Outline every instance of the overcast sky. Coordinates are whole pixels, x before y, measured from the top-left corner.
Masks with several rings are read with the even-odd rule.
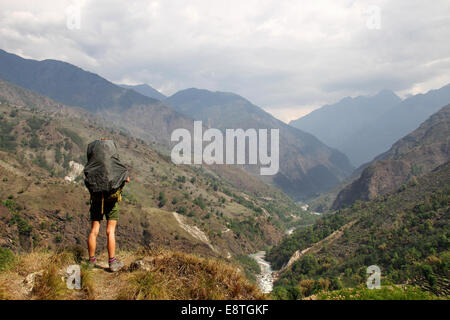
[[[409,0],[338,1],[238,0],[217,1],[213,0],[115,1],[110,0],[74,1],[49,1],[1,0],[0,5],[0,48],[27,58],[40,59],[52,58],[66,61],[98,74],[113,82],[131,84],[148,83],[168,96],[184,88],[194,87],[238,93],[282,120],[287,121],[294,119],[324,104],[335,102],[346,96],[373,94],[385,88],[393,90],[402,97],[440,87],[450,83],[450,0],[423,1]],[[80,13],[79,29],[77,22],[77,7]]]

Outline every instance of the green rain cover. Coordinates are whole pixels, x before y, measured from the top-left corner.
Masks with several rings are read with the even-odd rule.
[[[95,140],[88,145],[87,150],[87,158],[88,160],[84,170],[85,178],[85,184],[91,193],[100,192],[108,193],[122,186],[128,176],[128,169],[120,162],[116,144],[111,140]]]

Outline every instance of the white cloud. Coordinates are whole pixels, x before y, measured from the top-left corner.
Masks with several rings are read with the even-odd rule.
[[[168,94],[189,87],[236,92],[268,110],[283,120],[302,114],[321,104],[334,102],[347,95],[372,94],[384,88],[392,89],[404,96],[442,86],[450,82],[450,2],[443,0],[428,2],[416,0],[330,1],[263,0],[229,1],[193,0],[136,1],[128,2],[107,0],[63,1],[21,1],[3,0],[0,4],[0,48],[27,57],[39,59],[51,58],[64,60],[101,75],[114,82],[148,83]],[[66,8],[79,3],[81,10],[80,30],[69,30],[66,26]],[[372,5],[380,7],[380,29],[367,29],[367,8]]]

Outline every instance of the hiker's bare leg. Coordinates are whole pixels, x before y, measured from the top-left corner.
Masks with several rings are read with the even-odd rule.
[[[96,244],[96,239],[98,235],[100,227],[100,222],[98,221],[92,221],[90,235],[89,233],[88,242],[88,246],[89,256],[91,257],[95,256]]]
[[[110,259],[115,257],[115,249],[116,245],[115,240],[115,231],[117,223],[117,220],[108,220],[107,223],[107,227],[106,231],[107,237],[107,245],[109,257]]]

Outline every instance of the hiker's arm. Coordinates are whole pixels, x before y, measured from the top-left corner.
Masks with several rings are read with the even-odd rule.
[[[126,182],[130,182],[130,177],[127,177],[125,181]]]

